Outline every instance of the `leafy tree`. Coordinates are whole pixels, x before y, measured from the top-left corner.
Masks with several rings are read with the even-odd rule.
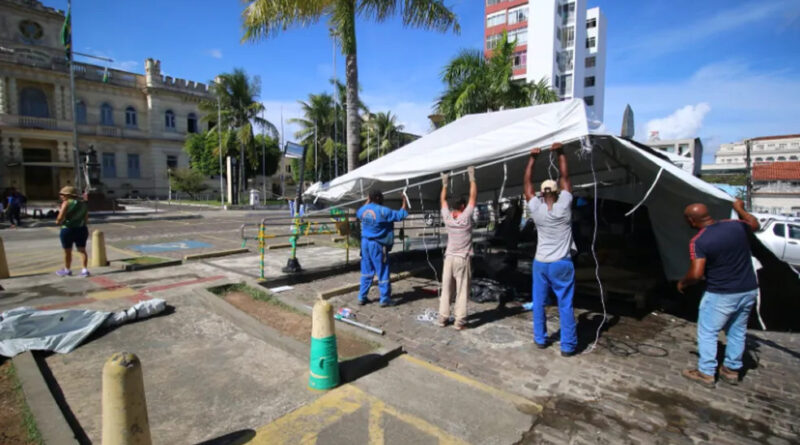
[[[204,132],[190,135],[185,141],[184,149],[189,156],[191,168],[206,176],[219,175],[219,137],[215,128]],[[248,154],[247,172],[250,176],[262,174],[262,159],[266,157],[266,167],[265,172],[268,177],[272,175],[277,171],[281,156],[278,140],[266,135],[256,135],[249,147]],[[235,131],[224,131],[222,135],[223,151],[223,158],[229,155],[238,159],[237,147],[238,143]]]
[[[505,31],[488,61],[481,50],[464,50],[447,64],[442,73],[442,80],[446,85],[446,89],[438,99],[436,107],[437,113],[443,116],[445,124],[465,115],[509,108],[516,108],[537,104],[555,102],[559,100],[557,93],[550,88],[546,79],[535,82],[529,82],[513,79],[513,70],[512,57],[517,41],[509,42]]]
[[[231,134],[239,148],[238,162],[248,166],[239,177],[238,191],[242,192],[245,188],[247,171],[252,171],[258,164],[254,141],[254,124],[266,130],[274,139],[278,139],[278,132],[274,125],[260,116],[266,108],[258,100],[260,93],[260,77],[249,77],[243,69],[237,68],[233,72],[220,74],[212,85],[212,90],[217,99],[201,103],[200,107],[206,114],[206,119],[213,119],[217,116],[218,105],[221,109],[221,121],[217,126],[223,129],[231,129]],[[228,146],[227,141],[222,144]]]
[[[446,32],[449,28],[458,33],[460,28],[454,13],[445,6],[442,0],[248,0],[243,15],[244,41],[254,41],[274,35],[294,25],[305,26],[316,23],[323,17],[327,17],[332,29],[332,35],[338,43],[346,59],[345,70],[346,74],[347,162],[349,172],[357,167],[357,156],[360,149],[360,134],[361,118],[358,112],[358,79],[355,23],[357,16],[378,22],[382,22],[396,15],[401,15],[404,25]]]
[[[187,193],[194,199],[195,195],[207,189],[208,187],[205,183],[205,175],[199,171],[185,168],[180,168],[171,171],[169,178],[171,187],[174,191]]]
[[[390,112],[379,112],[375,114],[370,114],[364,122],[364,129],[362,132],[362,138],[365,142],[365,148],[359,155],[359,160],[374,160],[403,145],[405,139],[402,132],[404,126],[397,123],[396,116]]]

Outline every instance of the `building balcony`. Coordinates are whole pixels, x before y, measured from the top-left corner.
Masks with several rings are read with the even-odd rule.
[[[29,129],[40,129],[58,131],[67,131],[71,130],[71,125],[70,121],[59,120],[54,118],[45,118],[41,117],[25,116],[6,114],[0,114],[0,126],[15,127]]]

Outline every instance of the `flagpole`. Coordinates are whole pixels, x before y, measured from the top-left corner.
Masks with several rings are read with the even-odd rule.
[[[75,94],[75,85],[73,63],[72,26],[71,25],[72,20],[71,13],[71,0],[68,0],[68,18],[67,28],[69,35],[69,45],[68,64],[70,84],[70,94],[72,106],[72,128],[73,150],[74,185],[79,191],[82,190],[82,182],[80,173],[79,162],[78,136],[77,129],[77,104]]]
[[[225,198],[223,176],[223,172],[224,168],[223,164],[222,143],[222,133],[221,103],[219,81],[219,76],[215,80],[215,87],[218,105],[218,119],[216,127],[219,145],[218,149],[219,157],[219,169],[220,191],[221,207],[225,209]]]

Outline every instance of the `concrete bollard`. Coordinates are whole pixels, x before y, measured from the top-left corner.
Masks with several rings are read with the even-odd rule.
[[[328,390],[338,386],[340,379],[338,361],[337,343],[334,329],[333,308],[329,303],[323,300],[319,300],[314,304],[312,315],[312,324],[309,377],[309,388],[317,390]]]
[[[7,262],[2,238],[0,238],[0,278],[9,278],[10,275]]]
[[[92,234],[92,253],[90,267],[104,267],[108,265],[103,231],[95,230]]]
[[[104,365],[102,383],[102,445],[151,445],[151,440],[149,423],[147,411],[141,363],[135,354],[123,352],[113,354]]]

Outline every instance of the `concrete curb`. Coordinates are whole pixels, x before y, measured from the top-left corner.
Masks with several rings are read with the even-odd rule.
[[[251,252],[248,248],[236,248],[238,249],[233,249],[218,251],[204,253],[184,256],[183,262],[188,262],[188,261],[219,257],[238,254]]]
[[[280,243],[276,244],[267,245],[265,250],[272,250],[285,248],[289,248],[291,247],[291,243]],[[315,242],[313,241],[299,241],[301,242],[297,242],[297,247],[310,246],[315,244]]]
[[[37,427],[45,444],[80,444],[52,394],[42,374],[33,353],[26,352],[16,356],[12,360],[22,387],[25,399],[36,421]]]
[[[318,297],[324,301],[333,297],[353,292],[359,290],[360,286],[359,282],[354,284],[350,284],[329,290],[319,292]],[[407,271],[390,274],[390,282],[395,282],[419,274],[428,270],[428,268],[421,267]],[[373,284],[377,284],[377,278],[373,278]]]
[[[203,216],[198,214],[189,214],[187,215],[177,215],[160,217],[160,216],[125,217],[117,218],[116,217],[106,218],[90,217],[88,224],[128,223],[133,222],[151,221],[172,220],[203,219]],[[34,221],[25,225],[25,228],[57,227],[54,221]]]
[[[184,262],[181,260],[166,260],[162,262],[158,263],[150,264],[130,264],[123,261],[115,260],[110,263],[111,266],[127,272],[134,271],[139,271],[180,265]]]

